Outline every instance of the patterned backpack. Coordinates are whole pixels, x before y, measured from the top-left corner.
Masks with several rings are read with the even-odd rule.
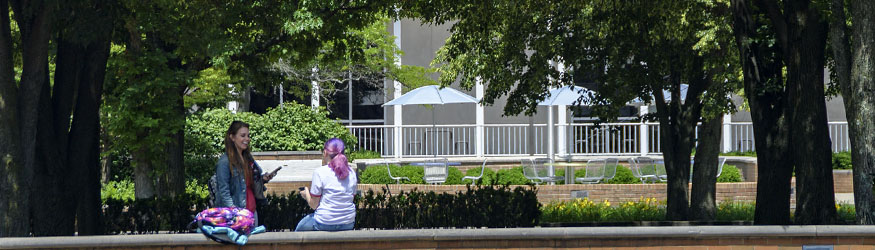
[[[221,207],[217,208],[210,208],[198,213],[195,220],[192,224],[197,223],[198,231],[202,233],[208,238],[218,242],[228,244],[232,243],[240,245],[244,245],[248,241],[248,237],[252,234],[260,233],[265,231],[264,226],[256,226],[255,218],[252,212],[244,208],[228,207]]]

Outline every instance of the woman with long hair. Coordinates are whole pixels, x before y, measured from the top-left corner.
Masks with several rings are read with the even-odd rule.
[[[311,186],[301,191],[301,195],[316,212],[306,216],[298,223],[295,231],[335,231],[352,230],[354,226],[356,208],[353,200],[356,193],[358,180],[355,172],[349,167],[347,158],[344,154],[344,142],[336,137],[325,142],[323,152],[322,166],[317,168],[313,174]]]
[[[262,170],[255,161],[251,154],[249,124],[239,121],[233,121],[225,134],[224,143],[225,147],[225,151],[217,163],[215,167],[217,190],[215,207],[234,207],[245,208],[257,215],[256,210],[256,200],[263,200],[263,185],[273,178],[275,174],[263,174]]]

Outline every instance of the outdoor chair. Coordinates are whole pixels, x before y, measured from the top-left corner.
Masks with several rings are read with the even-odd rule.
[[[585,177],[575,178],[576,182],[584,184],[595,184],[600,182],[605,176],[606,163],[606,159],[591,159],[587,161],[585,168],[586,172]]]
[[[634,158],[630,158],[630,167],[634,177],[638,178],[643,184],[650,180],[655,183],[658,179],[655,169],[654,162],[651,158],[645,157],[638,157]]]
[[[488,160],[484,160],[481,167],[481,174],[480,172],[479,176],[466,176],[462,177],[462,182],[464,183],[465,180],[471,180],[473,185],[474,184],[478,181],[477,180],[481,179],[485,172],[485,168],[487,161]]]
[[[384,162],[385,165],[387,169],[388,174],[391,179],[396,181],[396,184],[400,184],[401,179],[402,180],[406,180],[409,181],[411,180],[407,177],[400,176],[398,177],[393,176],[390,169],[389,162]]]
[[[545,158],[537,158],[535,159],[522,159],[521,162],[523,166],[523,173],[525,177],[531,181],[536,184],[540,184],[544,182],[554,182],[562,179],[554,175],[550,177],[548,167],[544,164],[549,163],[549,159]]]
[[[719,179],[720,174],[721,176],[722,170],[726,161],[726,158],[724,157],[718,157],[718,168],[716,178],[717,176]]]
[[[438,158],[436,159],[429,159],[423,164],[424,172],[423,180],[429,184],[440,184],[446,182],[448,175],[448,160],[445,158]]]
[[[614,178],[616,174],[619,160],[616,158],[607,158],[605,164],[605,172],[603,180],[608,180]]]
[[[723,167],[725,163],[726,159],[725,157],[718,157],[718,162],[717,167],[718,165],[716,176],[714,177],[718,178],[721,175]],[[692,182],[692,174],[693,170],[694,160],[691,160],[691,167],[690,182]]]

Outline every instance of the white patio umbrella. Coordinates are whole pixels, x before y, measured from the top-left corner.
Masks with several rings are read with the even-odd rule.
[[[552,161],[554,157],[553,140],[553,106],[591,105],[591,97],[594,96],[594,92],[583,87],[570,85],[568,86],[564,86],[560,88],[555,88],[550,90],[546,99],[538,103],[539,106],[548,106],[548,158]]]
[[[429,85],[414,89],[382,105],[385,106],[402,105],[438,105],[456,103],[478,103],[477,99],[455,89],[447,87],[443,88],[437,85]],[[437,148],[436,133],[433,133],[433,141],[435,148],[434,154],[436,158]],[[433,130],[435,129],[436,125],[434,113],[434,109],[432,109],[433,125]]]

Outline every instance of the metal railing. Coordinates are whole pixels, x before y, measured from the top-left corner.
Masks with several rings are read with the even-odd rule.
[[[396,133],[396,127],[392,125],[364,125],[346,126],[358,139],[358,143],[350,148],[354,151],[363,150],[375,151],[386,157],[393,157],[400,151],[401,157],[454,156],[477,156],[477,126],[472,124],[460,125],[402,125],[400,133]],[[558,155],[627,155],[662,154],[662,149],[658,123],[608,123],[596,125],[589,123],[555,125],[553,134],[554,152]],[[483,134],[482,156],[534,155],[547,155],[549,141],[547,124],[487,124],[482,126]],[[724,123],[723,137],[729,136],[729,140],[720,146],[722,151],[756,151],[752,123],[746,122]],[[850,151],[847,122],[829,122],[832,152]],[[396,150],[396,142],[400,146],[400,150]],[[400,137],[398,142],[394,141],[396,136]]]

